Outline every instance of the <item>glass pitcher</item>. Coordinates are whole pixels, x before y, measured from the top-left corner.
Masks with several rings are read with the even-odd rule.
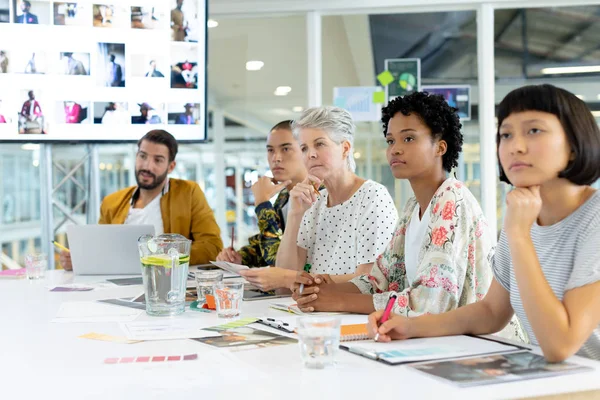
[[[138,244],[140,255],[146,307],[147,314],[155,316],[171,316],[183,313],[185,308],[186,287],[190,256],[191,241],[179,234],[164,234],[158,236],[144,235],[138,239]]]

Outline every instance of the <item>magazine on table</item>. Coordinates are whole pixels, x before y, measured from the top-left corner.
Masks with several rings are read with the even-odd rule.
[[[410,368],[461,387],[466,387],[549,377],[595,370],[593,368],[568,362],[556,363],[548,363],[544,357],[528,351],[515,352],[517,353],[488,355],[461,359],[431,362],[411,365]]]

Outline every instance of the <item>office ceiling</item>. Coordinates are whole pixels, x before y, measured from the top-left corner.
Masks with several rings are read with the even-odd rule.
[[[474,11],[440,13],[377,15],[324,16],[322,26],[323,104],[331,104],[333,88],[337,86],[360,86],[376,84],[375,75],[383,70],[383,63],[386,58],[420,57],[422,61],[423,83],[448,84],[477,84],[476,29],[476,16]],[[210,95],[213,103],[224,109],[227,116],[259,133],[268,131],[269,127],[280,120],[295,117],[294,107],[305,107],[307,102],[307,70],[306,21],[303,15],[263,18],[218,19],[219,27],[209,30],[209,54],[208,79]],[[511,10],[497,10],[495,14],[495,72],[499,85],[507,86],[498,90],[501,96],[512,87],[521,85],[526,82],[555,81],[579,94],[585,92],[586,101],[597,102],[600,91],[596,75],[561,77],[543,76],[540,71],[543,67],[590,64],[600,64],[600,6]],[[259,71],[246,71],[245,63],[252,60],[264,61],[264,68]],[[293,90],[286,96],[274,96],[277,86],[290,86]]]

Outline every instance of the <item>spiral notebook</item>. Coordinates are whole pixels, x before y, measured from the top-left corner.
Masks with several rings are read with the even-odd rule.
[[[369,339],[369,337],[366,324],[349,324],[340,326],[340,341],[342,342]],[[263,318],[256,322],[288,333],[297,333],[295,319],[283,319]]]
[[[354,324],[350,325],[341,325],[340,341],[344,342],[349,341],[369,339],[368,331],[366,324]]]

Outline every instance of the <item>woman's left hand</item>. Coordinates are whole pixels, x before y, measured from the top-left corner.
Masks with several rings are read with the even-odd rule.
[[[292,271],[277,267],[271,267],[267,268],[253,268],[246,270],[241,270],[239,273],[249,282],[263,291],[268,291],[280,288],[289,288],[296,277],[296,271]]]

